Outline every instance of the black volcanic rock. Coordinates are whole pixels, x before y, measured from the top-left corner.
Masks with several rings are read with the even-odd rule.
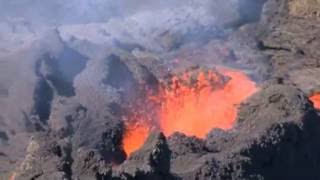
[[[27,154],[21,164],[17,169],[15,179],[19,180],[32,179],[41,179],[45,180],[46,179],[50,180],[63,179],[69,179],[71,176],[71,165],[72,161],[70,158],[70,147],[71,147],[69,143],[64,141],[58,141],[53,137],[51,137],[46,134],[41,133],[31,139],[28,145],[27,150]]]
[[[285,83],[291,84],[295,84],[306,93],[310,93],[310,91],[317,90],[318,82],[316,76],[318,76],[319,64],[318,58],[320,54],[317,50],[319,46],[319,19],[317,15],[320,11],[319,2],[314,0],[303,1],[295,0],[290,1],[288,0],[283,1],[269,0],[265,4],[262,13],[261,21],[257,23],[255,32],[256,34],[256,38],[259,42],[260,52],[269,57],[269,61],[273,68],[271,76],[274,77],[282,77]]]
[[[172,153],[171,155],[171,159],[175,159],[179,157],[179,156],[186,155],[192,153],[200,154],[204,154],[208,152],[204,141],[196,137],[189,137],[181,133],[176,132],[168,138],[168,144],[170,149]]]
[[[112,172],[111,167],[104,159],[98,151],[93,149],[91,150],[83,148],[78,148],[77,153],[74,163],[73,161],[72,172],[73,179],[90,179],[94,180],[96,176],[97,177],[110,177]]]
[[[320,136],[320,119],[312,105],[302,91],[290,86],[282,85],[273,85],[263,89],[258,93],[250,98],[240,109],[238,120],[238,125],[235,130],[236,136],[233,141],[227,143],[226,149],[229,151],[226,160],[224,157],[224,168],[228,167],[229,175],[226,177],[241,178],[258,177],[264,179],[275,179],[279,177],[286,179],[299,179],[307,176],[314,180],[319,178],[317,171],[320,165],[317,160],[320,154],[320,144],[318,140]]]
[[[219,152],[224,151],[225,147],[223,146],[229,141],[233,141],[234,137],[235,139],[234,133],[227,130],[217,129],[213,129],[208,133],[206,137],[205,144],[206,148],[211,152]]]
[[[258,93],[250,98],[240,109],[238,120],[238,124],[234,131],[235,137],[232,141],[226,142],[224,146],[225,150],[220,154],[216,156],[220,163],[221,168],[220,172],[225,178],[236,179],[246,179],[250,178],[269,179],[276,179],[280,177],[284,179],[299,179],[302,177],[309,177],[312,179],[318,179],[320,175],[316,172],[320,165],[318,161],[320,150],[320,144],[318,140],[320,136],[320,119],[308,99],[303,92],[293,87],[282,85],[273,85],[263,89]]]

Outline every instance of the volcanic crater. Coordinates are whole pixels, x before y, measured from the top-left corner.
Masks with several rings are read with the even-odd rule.
[[[149,17],[150,13],[140,14],[124,20],[122,25],[118,19],[110,20],[106,25],[100,24],[64,26],[45,33],[42,39],[34,41],[31,45],[0,56],[0,179],[21,180],[133,180],[166,179],[170,180],[235,179],[320,179],[320,118],[319,114],[320,100],[319,31],[320,2],[316,0],[258,0],[218,1],[205,8],[214,9],[208,13],[201,8],[209,1],[194,2],[192,6],[170,11],[158,12],[163,19],[161,27],[157,24],[149,31],[143,23],[136,21],[137,17]],[[106,42],[99,44],[92,34],[78,33],[85,27],[94,32],[102,32]],[[126,33],[118,34],[125,27]]]

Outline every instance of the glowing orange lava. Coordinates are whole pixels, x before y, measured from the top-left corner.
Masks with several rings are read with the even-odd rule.
[[[257,88],[254,82],[249,79],[243,72],[229,69],[220,69],[219,72],[226,76],[230,77],[230,79],[223,87],[215,89],[210,85],[210,81],[215,80],[217,81],[217,76],[213,73],[209,73],[206,77],[204,73],[200,73],[197,79],[197,84],[191,87],[182,83],[174,76],[172,90],[164,90],[161,95],[163,100],[160,115],[160,123],[162,131],[168,136],[175,132],[181,132],[191,136],[192,135],[202,138],[213,128],[230,129],[234,124],[237,114],[237,106],[243,101],[257,91]]]
[[[133,152],[140,148],[141,147],[148,136],[150,132],[150,126],[146,123],[143,121],[139,122],[127,122],[126,124],[126,128],[123,139],[123,146],[124,150],[128,156]]]
[[[320,93],[318,93],[313,95],[310,97],[311,102],[312,101],[314,105],[314,106],[316,109],[320,109]]]
[[[167,137],[176,132],[181,132],[190,136],[196,136],[200,138],[204,138],[208,132],[214,128],[228,129],[232,128],[235,122],[237,114],[237,106],[247,98],[258,90],[255,83],[243,72],[231,69],[220,68],[219,73],[212,71],[201,71],[195,74],[186,73],[180,76],[173,77],[168,85],[163,85],[156,96],[148,96],[147,101],[157,102],[159,109],[154,109],[158,117],[154,117],[160,121],[156,123]],[[146,111],[142,116],[135,117],[131,117],[131,120],[125,123],[126,127],[123,142],[124,151],[129,155],[136,150],[141,147],[149,134],[151,129],[155,124],[155,122],[143,120],[151,118],[144,115],[151,113]],[[148,105],[143,104],[142,108]]]

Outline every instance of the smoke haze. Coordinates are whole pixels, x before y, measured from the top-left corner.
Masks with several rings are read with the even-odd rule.
[[[165,0],[161,1],[151,0],[119,0],[115,1],[111,0],[67,0],[69,1],[59,0],[54,1],[50,0],[0,0],[1,7],[0,10],[0,20],[3,21],[13,19],[21,19],[38,24],[56,24],[77,23],[100,22],[106,21],[111,17],[128,15],[144,9],[152,10],[155,9],[159,9],[170,6],[172,8],[187,2],[179,0],[173,1]]]

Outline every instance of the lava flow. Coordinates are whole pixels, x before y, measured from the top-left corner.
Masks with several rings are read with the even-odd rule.
[[[237,106],[243,101],[257,91],[257,88],[254,82],[249,79],[243,72],[229,69],[220,69],[219,73],[230,78],[221,88],[212,87],[212,81],[219,81],[218,76],[214,73],[207,73],[207,76],[203,73],[199,73],[195,86],[186,85],[181,81],[177,80],[175,76],[173,80],[175,83],[171,90],[167,90],[162,91],[162,106],[160,112],[160,120],[161,130],[168,136],[175,132],[181,132],[187,135],[196,136],[203,139],[209,131],[214,128],[229,129],[233,127],[237,114]]]
[[[145,122],[147,121],[136,121],[138,122],[132,121],[130,121],[126,123],[125,124],[126,127],[123,139],[123,148],[127,155],[129,155],[141,147],[148,136],[150,132],[151,126],[150,124]]]
[[[313,103],[313,104],[316,109],[320,109],[320,93],[319,93],[312,95],[310,98],[310,99]]]
[[[157,96],[148,96],[148,101],[157,101],[159,108],[154,110],[157,114],[155,119],[158,119],[157,125],[166,136],[169,136],[175,132],[181,132],[190,136],[196,136],[203,139],[209,131],[214,128],[228,129],[232,128],[235,122],[237,114],[237,106],[247,98],[257,91],[256,84],[243,72],[231,69],[220,68],[219,72],[213,71],[201,71],[194,74],[188,72],[180,76],[171,77],[167,86],[162,84]],[[143,121],[134,117],[135,121],[129,121],[126,125],[126,129],[123,142],[124,150],[128,155],[142,146],[150,131],[153,126],[152,121]]]

